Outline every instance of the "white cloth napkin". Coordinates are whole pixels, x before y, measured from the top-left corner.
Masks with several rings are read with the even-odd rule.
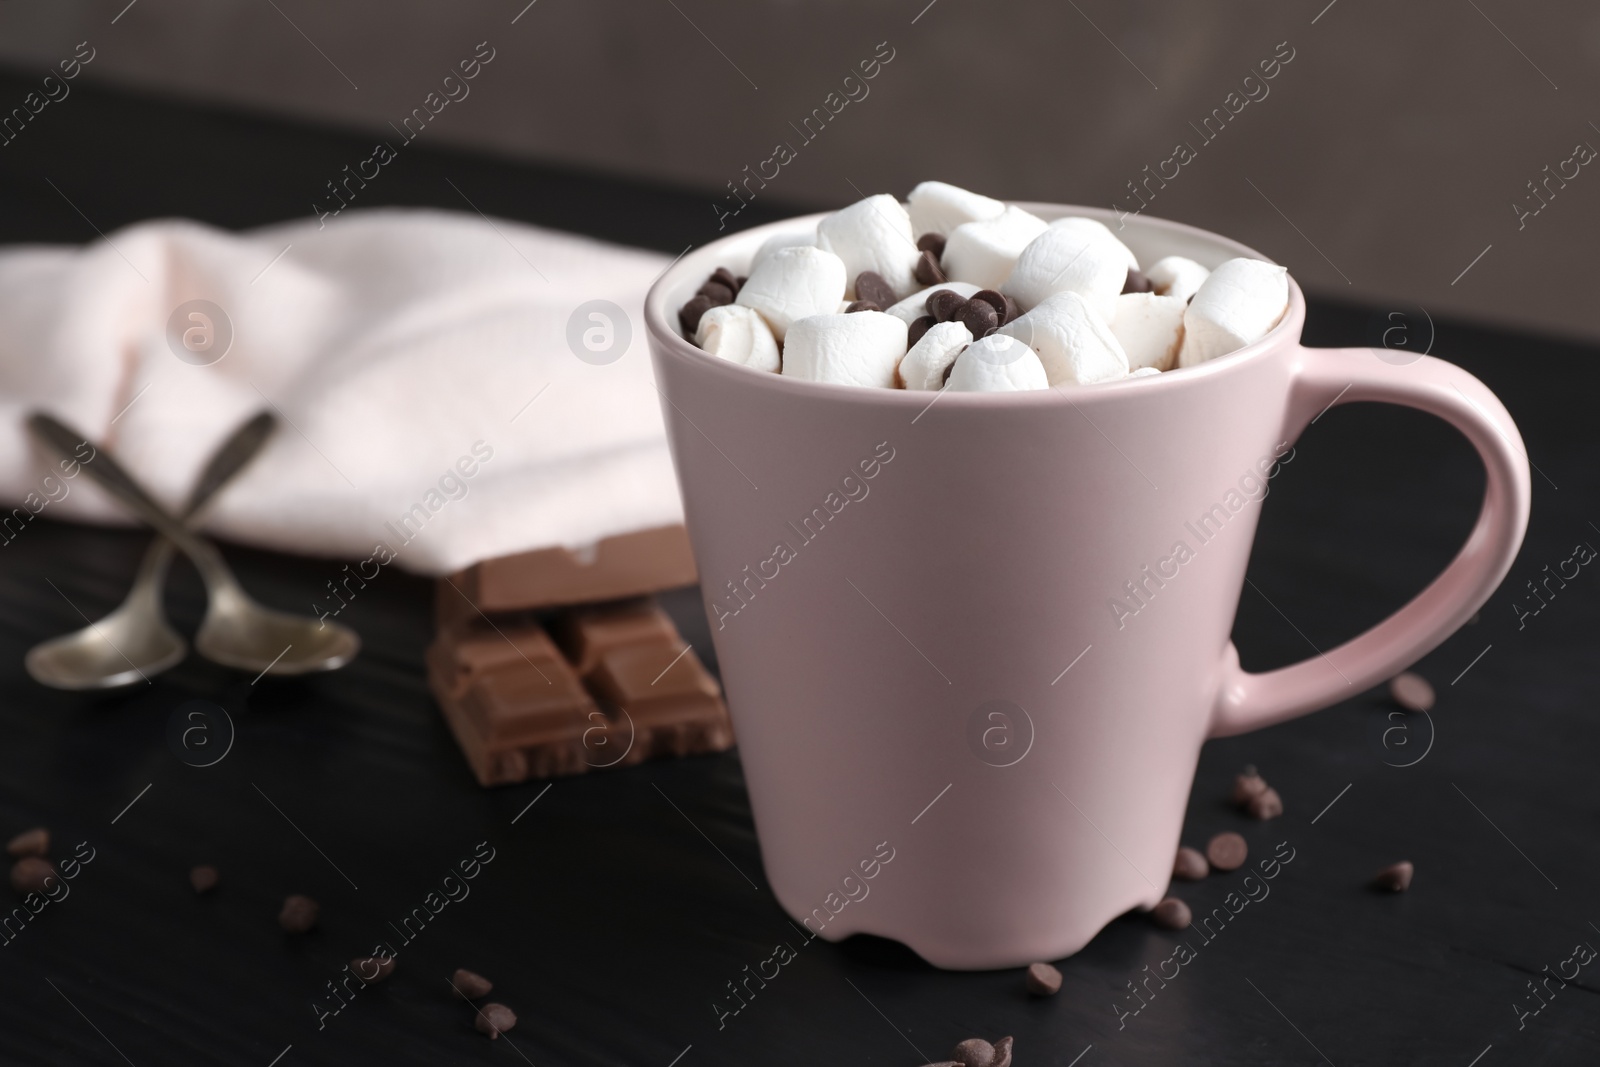
[[[384,544],[399,567],[422,574],[445,573],[484,558],[550,545],[580,547],[610,535],[682,521],[681,507],[662,428],[640,311],[644,292],[666,264],[665,257],[503,221],[434,211],[383,210],[347,213],[326,225],[290,223],[235,235],[179,219],[145,222],[80,248],[17,247],[0,250],[0,540],[32,535],[30,516],[109,523],[128,523],[128,513],[79,473],[70,480],[24,432],[27,411],[42,407],[102,444],[170,508],[178,509],[209,453],[242,421],[263,408],[280,416],[281,427],[253,464],[216,500],[203,528],[225,539],[305,554],[364,559]],[[200,366],[174,355],[167,322],[179,305],[198,298],[218,305],[232,326],[232,346],[218,362]],[[624,308],[632,339],[620,359],[598,365],[579,359],[568,343],[568,321],[581,304],[600,298]],[[593,345],[606,345],[604,321],[583,319]]]

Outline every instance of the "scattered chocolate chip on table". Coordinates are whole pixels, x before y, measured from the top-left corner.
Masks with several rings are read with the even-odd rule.
[[[1181,846],[1176,853],[1173,871],[1174,878],[1187,881],[1197,881],[1205,878],[1209,873],[1210,867],[1204,855],[1193,847]]]
[[[1420,675],[1410,672],[1405,672],[1392,679],[1389,685],[1389,695],[1394,702],[1406,710],[1417,713],[1427,712],[1434,706],[1435,693],[1430,683]]]
[[[1151,911],[1152,920],[1158,925],[1166,929],[1177,930],[1186,928],[1192,920],[1192,912],[1187,903],[1175,897],[1167,897],[1158,903]]]
[[[1254,765],[1249,765],[1235,778],[1231,795],[1233,805],[1243,808],[1256,796],[1268,788],[1266,781],[1257,771]]]
[[[12,886],[19,893],[34,893],[43,892],[47,887],[47,882],[57,877],[56,868],[49,860],[37,856],[24,856],[11,868],[10,877]]]
[[[451,980],[452,986],[467,998],[472,999],[480,998],[491,992],[494,987],[490,980],[472,971],[459,967],[453,974]]]
[[[1059,992],[1062,984],[1062,973],[1050,963],[1037,962],[1027,966],[1025,978],[1027,992],[1037,996],[1050,996]]]
[[[517,1022],[517,1016],[508,1006],[498,1003],[489,1003],[478,1009],[474,1025],[481,1032],[494,1039],[514,1028]]]
[[[1408,861],[1401,861],[1379,870],[1371,882],[1374,888],[1399,893],[1409,889],[1414,875],[1414,865]]]
[[[1227,831],[1218,834],[1211,838],[1206,847],[1206,856],[1211,866],[1221,871],[1234,871],[1243,865],[1248,856],[1248,844],[1242,836],[1232,831]]]
[[[49,851],[50,837],[48,829],[43,827],[37,827],[22,832],[11,838],[6,847],[7,854],[15,858],[28,857],[45,857]]]
[[[320,910],[319,903],[310,897],[300,894],[291,894],[285,898],[283,905],[278,916],[278,923],[283,930],[292,933],[306,933],[316,925]]]
[[[219,879],[219,873],[216,867],[211,865],[199,865],[192,868],[189,874],[189,878],[194,891],[198,894],[203,894],[211,891],[217,886]]]
[[[1245,807],[1246,813],[1255,819],[1264,821],[1283,815],[1284,807],[1281,797],[1275,789],[1269,786],[1247,800]]]
[[[1009,1067],[1012,1061],[1013,1037],[1007,1036],[992,1044],[982,1038],[969,1038],[959,1043],[952,1052],[950,1061],[942,1061],[966,1067]]]

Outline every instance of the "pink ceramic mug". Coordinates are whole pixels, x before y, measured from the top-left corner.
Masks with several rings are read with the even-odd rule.
[[[1021,393],[924,393],[794,381],[711,358],[680,336],[676,313],[717,265],[742,273],[760,242],[778,232],[812,231],[817,215],[761,227],[714,242],[684,257],[654,285],[645,308],[658,387],[768,877],[780,904],[810,931],[833,941],[861,931],[899,940],[941,968],[997,968],[1073,954],[1115,916],[1165,895],[1199,751],[1205,740],[1266,726],[1352,697],[1434,649],[1487,599],[1508,570],[1526,528],[1530,499],[1528,460],[1508,412],[1478,379],[1436,358],[1395,366],[1366,349],[1310,350],[1299,345],[1305,302],[1293,282],[1287,316],[1264,340],[1223,358],[1149,379]],[[1454,424],[1476,447],[1488,472],[1483,511],[1459,555],[1431,585],[1386,621],[1327,653],[1263,675],[1242,671],[1230,635],[1266,481],[1301,431],[1332,404],[1379,400],[1426,410]],[[1141,215],[1118,233],[1143,262],[1178,253],[1208,266],[1256,252],[1217,235]],[[1043,219],[1082,214],[1116,225],[1110,211],[1023,203]]]

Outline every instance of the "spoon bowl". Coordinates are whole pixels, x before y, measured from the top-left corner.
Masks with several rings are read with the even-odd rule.
[[[277,611],[260,605],[240,591],[232,590],[214,597],[195,639],[196,649],[209,660],[237,669],[279,675],[294,675],[338,669],[350,662],[360,650],[360,639],[353,631],[339,623]]]
[[[90,690],[114,688],[138,682],[178,664],[186,655],[186,644],[160,614],[159,605],[148,604],[149,596],[131,596],[112,613],[80,630],[40,643],[27,653],[24,664],[29,674],[41,684],[64,690]],[[136,592],[147,594],[155,587],[136,587]]]

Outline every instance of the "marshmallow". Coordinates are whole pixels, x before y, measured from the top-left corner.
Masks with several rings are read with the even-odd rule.
[[[1155,367],[1145,366],[1131,371],[1127,378],[1138,378],[1156,376],[1163,372]]]
[[[1108,321],[1115,315],[1117,296],[1121,293],[1127,278],[1126,248],[1107,232],[1101,233],[1092,228],[1076,227],[1049,227],[1023,249],[1012,272],[1001,287],[1001,292],[1014,298],[1023,309],[1030,309],[1057,292],[1075,292],[1082,296]]]
[[[1123,348],[1132,371],[1146,368],[1162,371],[1171,369],[1175,364],[1183,334],[1183,324],[1186,308],[1185,301],[1176,297],[1145,293],[1123,293],[1117,297],[1115,315],[1110,324],[1111,331]]]
[[[1079,216],[1072,216],[1055,220],[1049,224],[1052,229],[1065,229],[1077,231],[1085,235],[1095,235],[1112,241],[1124,257],[1128,269],[1136,271],[1139,267],[1138,261],[1132,250],[1122,243],[1106,225],[1096,220]]]
[[[696,332],[695,343],[707,353],[756,370],[777,373],[781,364],[779,347],[770,329],[759,313],[748,307],[735,304],[711,308],[702,315]]]
[[[907,211],[894,197],[884,194],[869,197],[822,219],[817,228],[817,247],[833,253],[843,259],[850,285],[861,272],[872,271],[882,276],[898,295],[908,294],[918,286],[912,273],[920,255]]]
[[[899,375],[906,389],[920,391],[937,391],[943,387],[946,374],[962,350],[973,342],[972,334],[964,324],[956,321],[947,321],[931,326],[899,363]]]
[[[1019,339],[1037,353],[1051,386],[1065,384],[1089,384],[1125,377],[1129,371],[1127,356],[1102,316],[1080,294],[1068,291],[1050,296],[1032,310],[1000,328],[999,333]]]
[[[942,290],[951,290],[967,300],[981,289],[978,286],[963,282],[946,282],[924,289],[905,298],[884,311],[901,319],[909,324],[916,319],[927,315],[926,302],[935,292]]]
[[[1146,274],[1158,294],[1178,297],[1185,302],[1199,289],[1211,272],[1195,261],[1181,256],[1167,256],[1153,264]]]
[[[1184,316],[1184,336],[1179,356],[1179,367],[1188,367],[1228,354],[1261,339],[1280,321],[1288,307],[1289,293],[1286,268],[1255,259],[1237,258],[1223,263],[1213,271],[1197,291]]]
[[[784,347],[782,374],[803,380],[894,389],[897,366],[907,351],[907,327],[903,321],[886,313],[866,311],[849,314],[825,314],[803,318],[793,323]]]
[[[1024,249],[1049,227],[1044,221],[1019,208],[1008,206],[1002,214],[992,219],[969,222],[956,227],[949,235],[943,255],[942,266],[947,277],[976,285],[982,288],[999,289],[1010,275]]]
[[[1050,386],[1045,370],[1037,355],[1022,341],[1001,334],[991,334],[969,345],[956,359],[945,387],[950,391],[1001,392],[1046,389]]]
[[[918,184],[908,195],[908,209],[914,232],[918,236],[928,233],[948,235],[962,224],[999,217],[1006,209],[1002,202],[942,182],[928,181]]]
[[[766,239],[753,255],[749,268],[752,272],[756,266],[780,248],[806,246],[816,247],[816,239],[814,233],[781,233]]]
[[[736,298],[737,304],[753,308],[766,320],[775,338],[782,343],[791,324],[802,317],[834,312],[843,298],[847,282],[845,264],[837,255],[813,247],[796,246],[777,249],[755,266]]]

